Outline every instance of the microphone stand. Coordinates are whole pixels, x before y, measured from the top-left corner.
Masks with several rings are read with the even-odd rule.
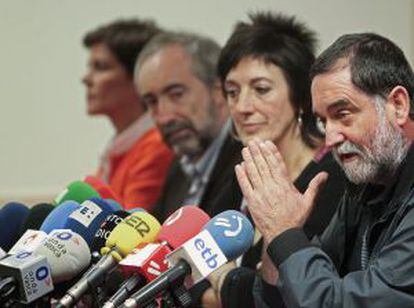
[[[162,296],[161,307],[175,307],[179,308],[184,307],[182,308],[190,307],[192,303],[192,299],[191,296],[186,288],[181,284],[179,285],[171,286],[166,290],[163,292]]]

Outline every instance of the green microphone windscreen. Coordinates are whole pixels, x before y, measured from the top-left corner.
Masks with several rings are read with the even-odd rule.
[[[89,199],[93,197],[100,197],[97,191],[88,184],[84,182],[80,181],[74,181],[67,186],[55,199],[53,202],[55,205],[59,205],[64,202],[69,200],[78,202],[80,204]]]

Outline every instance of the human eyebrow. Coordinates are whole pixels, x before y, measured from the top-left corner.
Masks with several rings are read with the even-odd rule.
[[[339,99],[341,100],[336,101],[328,106],[327,110],[329,113],[333,113],[339,109],[349,107],[351,106],[351,103],[348,101],[343,99]]]
[[[328,106],[326,110],[327,110],[326,114],[332,114],[341,109],[341,108],[345,108],[351,106],[351,104],[349,101],[342,99],[341,99],[332,103]],[[317,110],[313,109],[312,111],[315,117],[318,118],[324,122],[326,121],[326,116],[321,114]]]
[[[251,85],[252,84],[256,84],[255,83],[264,81],[269,83],[273,83],[272,80],[266,77],[258,76],[260,77],[256,77],[250,80]]]
[[[162,91],[164,93],[168,93],[174,90],[183,90],[187,88],[182,84],[178,83],[174,83],[172,84],[171,84],[165,87]]]

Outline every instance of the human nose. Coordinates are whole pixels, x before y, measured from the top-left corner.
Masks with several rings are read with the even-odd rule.
[[[89,71],[85,73],[81,80],[84,85],[88,87],[91,86],[92,81],[91,77],[91,73]]]
[[[330,148],[340,144],[345,141],[345,139],[344,135],[341,131],[338,126],[330,122],[326,122],[325,133],[325,142],[326,146]]]
[[[242,90],[239,95],[238,100],[236,106],[236,111],[240,113],[252,113],[253,111],[253,98],[249,91],[245,90],[244,91]]]
[[[173,119],[174,121],[176,108],[172,103],[167,100],[169,99],[161,98],[160,98],[157,104],[156,109],[155,107],[152,113],[156,121],[159,125],[164,125],[170,123]]]

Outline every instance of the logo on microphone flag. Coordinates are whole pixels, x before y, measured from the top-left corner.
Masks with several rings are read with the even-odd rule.
[[[223,232],[224,236],[229,237],[236,237],[240,234],[243,229],[243,222],[242,217],[234,215],[231,216],[232,220],[225,218],[221,217],[216,219],[214,223],[215,226],[222,227],[223,227],[227,229]]]

